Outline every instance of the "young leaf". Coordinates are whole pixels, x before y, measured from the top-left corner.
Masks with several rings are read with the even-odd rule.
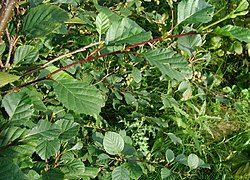
[[[49,158],[53,155],[54,155],[59,152],[60,146],[60,141],[58,140],[41,140],[37,146],[36,148],[36,152],[41,158],[42,159],[44,160]]]
[[[105,40],[107,45],[114,45],[131,44],[135,44],[140,42],[149,40],[151,37],[151,32],[145,32],[145,30],[143,29],[136,23],[130,19],[128,18],[123,18],[122,20],[118,21],[114,21],[107,32],[106,36],[106,40]]]
[[[167,149],[166,152],[166,159],[168,163],[170,163],[174,161],[175,157],[174,153],[171,149]]]
[[[9,83],[13,82],[19,79],[21,77],[19,76],[15,76],[17,75],[10,74],[6,72],[0,72],[0,87],[2,87]]]
[[[16,51],[14,57],[14,64],[31,64],[35,62],[38,58],[39,54],[38,50],[34,47],[29,45],[22,45],[24,46],[19,46]]]
[[[106,32],[106,31],[109,27],[110,26],[110,22],[107,15],[101,12],[102,13],[100,13],[97,15],[95,23],[97,28],[96,27],[98,34],[99,32],[99,36],[100,35]]]
[[[246,10],[247,10],[247,9],[249,5],[248,1],[246,0],[242,0],[238,6],[235,10],[236,13],[239,12]]]
[[[178,81],[183,81],[181,80],[189,79],[192,77],[192,73],[191,69],[188,65],[188,64],[183,57],[179,56],[174,56],[176,52],[173,51],[168,49],[155,49],[151,50],[147,51],[149,52],[143,53],[144,57],[148,60],[150,64],[155,66],[159,68],[159,69],[163,75],[167,75],[169,78],[174,79]]]
[[[44,4],[40,5],[30,9],[28,13],[25,17],[23,23],[22,31],[27,34],[31,37],[42,37],[52,32],[57,29],[59,29],[64,21],[68,20],[68,16],[66,12],[62,9],[55,5],[47,4]]]
[[[197,24],[198,23],[206,23],[212,20],[214,9],[215,8],[204,0],[182,0],[178,5],[178,9],[177,22],[178,24],[185,23]]]
[[[199,159],[197,155],[195,154],[190,154],[188,157],[188,166],[189,166],[191,170],[196,169],[199,165]]]
[[[104,100],[99,90],[93,86],[77,80],[72,79],[66,79],[64,80],[60,80],[54,83],[54,90],[60,102],[67,108],[71,110],[73,110],[77,112],[82,113],[89,115],[92,115],[99,114],[104,104]]]
[[[161,179],[163,180],[167,180],[168,178],[171,174],[171,170],[167,168],[162,168],[161,171]]]
[[[219,27],[215,29],[215,32],[222,35],[231,37],[232,38],[239,39],[237,40],[243,41],[247,43],[250,43],[250,29],[242,27],[230,25],[227,25],[221,28]]]
[[[117,167],[112,171],[112,180],[130,180],[130,176],[129,172],[125,167],[121,166]]]
[[[33,112],[33,105],[31,102],[31,101],[28,96],[23,93],[17,92],[13,92],[15,93],[12,93],[5,95],[2,101],[2,105],[5,109],[9,116],[9,120],[10,120],[12,124],[19,125],[25,125],[25,122],[29,120],[30,119]]]
[[[118,154],[122,152],[124,148],[124,141],[123,139],[118,133],[114,132],[107,132],[104,137],[103,144],[104,148],[106,152],[112,155],[114,155]]]

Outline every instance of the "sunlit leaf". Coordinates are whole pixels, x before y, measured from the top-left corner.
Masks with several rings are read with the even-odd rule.
[[[182,0],[178,5],[177,23],[179,24],[182,23],[190,23],[194,24],[199,23],[206,23],[212,20],[214,9],[215,8],[204,0]]]
[[[195,154],[190,154],[188,157],[188,165],[190,168],[191,169],[196,169],[199,165],[199,159],[197,155]]]
[[[19,79],[21,77],[19,76],[15,76],[17,75],[10,74],[6,72],[0,72],[0,87],[4,86],[9,83],[13,82]]]
[[[68,161],[61,167],[63,168],[61,168],[64,173],[66,178],[75,179],[80,176],[85,172],[85,166],[83,162],[79,159],[73,159]]]
[[[38,58],[39,54],[38,50],[34,47],[29,45],[22,45],[24,46],[19,46],[16,51],[14,57],[14,64],[31,64],[35,62]]]
[[[61,80],[54,83],[54,90],[60,102],[66,107],[71,110],[73,110],[77,112],[86,114],[91,115],[99,114],[104,104],[104,100],[99,90],[93,86],[77,80],[70,80],[64,79],[66,80]]]
[[[166,152],[166,159],[168,163],[170,163],[174,161],[175,157],[174,153],[171,149],[167,149]]]
[[[105,151],[110,154],[113,155],[121,153],[124,148],[124,141],[122,137],[117,133],[115,132],[106,132],[104,138],[103,143]]]
[[[168,135],[174,144],[182,144],[182,140],[174,134],[172,133],[168,133]]]
[[[126,18],[121,19],[123,20],[118,21],[114,21],[107,32],[106,37],[106,44],[111,45],[134,44],[138,43],[140,42],[149,40],[151,37],[151,32],[147,32],[143,29],[140,26],[130,19]]]
[[[243,41],[249,43],[250,43],[250,29],[242,27],[230,25],[227,25],[221,28],[219,27],[215,29],[215,32],[222,35],[231,37],[232,38],[239,39],[237,40]]]
[[[107,31],[110,25],[110,22],[107,15],[101,12],[102,13],[100,13],[97,15],[95,23],[97,27],[97,31],[100,35],[106,32],[106,29]]]

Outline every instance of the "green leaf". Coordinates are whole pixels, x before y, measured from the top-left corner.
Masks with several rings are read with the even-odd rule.
[[[17,165],[17,164],[14,163],[11,159],[3,157],[1,157],[0,160],[0,178],[3,180],[13,180],[17,179],[20,180],[24,180],[25,178],[24,174],[23,173]]]
[[[140,70],[136,68],[133,68],[132,72],[132,76],[134,80],[136,83],[140,83],[142,79],[142,75]]]
[[[166,159],[168,163],[170,163],[174,161],[175,157],[174,153],[171,149],[167,149],[166,152]]]
[[[55,5],[47,4],[43,4],[41,5],[40,5],[30,9],[28,13],[25,17],[23,21],[23,24],[22,31],[26,33],[28,36],[33,37],[43,37],[48,34],[60,28],[64,21],[68,20],[68,16],[66,12],[62,9]]]
[[[6,48],[6,43],[4,41],[0,43],[0,54],[1,56],[4,52]]]
[[[10,127],[6,129],[1,132],[0,147],[8,145],[11,141],[12,142],[21,137],[27,133],[27,129],[16,127]]]
[[[188,165],[190,168],[191,169],[196,169],[199,165],[199,159],[197,155],[195,154],[190,154],[188,157]]]
[[[64,71],[61,71],[51,76],[51,78],[57,81],[59,80],[68,79],[74,79],[71,75]],[[58,68],[54,66],[51,66],[47,67],[41,71],[41,73],[39,77],[44,77],[50,73],[51,73],[59,69],[60,68]]]
[[[144,57],[148,60],[150,64],[155,66],[159,68],[159,69],[163,75],[167,75],[169,78],[174,79],[178,81],[183,81],[181,80],[189,79],[192,77],[192,73],[191,69],[188,65],[187,61],[182,57],[178,55],[179,56],[173,56],[177,53],[173,51],[168,49],[155,49],[151,50],[147,51],[149,52],[143,53]]]
[[[55,125],[60,128],[60,132],[59,139],[61,139],[65,140],[74,138],[76,136],[79,129],[79,124],[74,122],[75,121],[69,120],[61,119],[63,120],[59,120],[55,122]]]
[[[73,179],[77,179],[78,177],[82,177],[81,176],[85,171],[85,166],[83,162],[79,159],[73,159],[68,161],[61,167],[63,168],[61,168],[65,175],[65,178]]]
[[[89,179],[89,177],[93,179],[95,179],[97,176],[100,170],[100,168],[92,167],[85,167],[85,171],[81,176],[83,179],[84,177],[87,178],[88,177]]]
[[[39,120],[39,121],[35,127],[29,132],[28,136],[33,136],[37,138],[48,139],[52,139],[53,141],[53,139],[58,137],[58,136],[61,131],[59,128],[60,127],[57,127],[51,123],[47,120]]]
[[[110,22],[107,15],[101,12],[102,13],[100,13],[97,15],[95,23],[97,28],[96,29],[97,31],[100,35],[106,32],[110,26]]]
[[[178,38],[177,43],[178,43],[178,47],[182,50],[188,53],[190,57],[196,50],[195,49],[195,47],[203,45],[202,44],[202,40],[201,35],[193,35],[191,36],[187,36]]]
[[[53,155],[54,155],[59,152],[60,146],[60,141],[58,140],[41,140],[37,146],[36,148],[36,152],[41,158],[42,159],[44,160],[49,158]]]
[[[194,24],[201,23],[206,23],[212,20],[214,9],[215,8],[204,0],[182,0],[178,5],[177,23],[179,24],[184,23],[190,23]]]
[[[107,16],[109,17],[107,18],[111,19],[109,20],[113,22],[114,21],[120,20],[122,18],[116,14],[109,9],[108,7],[104,7],[97,4],[95,4],[96,9],[101,13],[103,13]]]
[[[105,151],[110,154],[113,155],[119,154],[123,151],[124,147],[124,141],[123,139],[118,133],[114,132],[106,132],[104,138],[103,143]]]
[[[64,174],[61,170],[57,169],[50,169],[47,171],[43,171],[42,174],[42,180],[64,180]]]
[[[129,172],[125,167],[121,166],[117,167],[112,171],[112,180],[130,180],[130,176]]]
[[[0,87],[2,87],[9,83],[13,82],[19,79],[21,77],[19,76],[15,76],[17,75],[10,74],[6,72],[0,72]]]
[[[25,125],[25,121],[26,122],[30,119],[32,114],[33,114],[33,105],[29,97],[23,93],[17,92],[13,92],[15,93],[12,93],[5,95],[2,101],[2,105],[5,109],[9,116],[9,120],[10,120],[12,124],[17,125]]]
[[[45,105],[42,100],[43,96],[41,93],[37,92],[37,89],[35,87],[31,86],[26,86],[28,87],[23,87],[21,90],[21,92],[23,92],[27,94],[31,100],[34,106],[35,110],[45,111],[47,109]]]
[[[235,12],[240,12],[248,9],[249,4],[247,0],[242,0],[238,6],[235,10]]]
[[[174,144],[182,144],[182,140],[174,134],[172,133],[168,133],[168,135]]]
[[[34,47],[29,45],[22,45],[24,46],[19,46],[16,51],[14,57],[14,64],[31,64],[35,62],[38,58],[39,54],[38,50]]]
[[[107,32],[106,36],[106,40],[105,40],[107,45],[115,45],[130,44],[134,44],[145,41],[149,40],[151,37],[151,32],[145,32],[145,30],[140,27],[140,26],[130,19],[126,18],[121,19],[123,20],[118,21],[114,21]]]
[[[171,174],[171,170],[167,168],[161,168],[161,179],[163,180],[167,180],[168,178]]]
[[[141,176],[143,173],[141,167],[135,162],[131,162],[133,161],[126,163],[125,163],[121,166],[123,166],[128,170],[130,174],[130,178],[138,180]]]
[[[91,115],[96,115],[100,113],[101,109],[104,105],[104,100],[99,90],[93,86],[77,80],[68,80],[64,79],[66,80],[61,80],[54,83],[54,89],[55,93],[59,100],[65,107],[71,110],[73,110],[77,112],[86,114]]]
[[[230,25],[227,25],[221,28],[219,27],[215,29],[215,33],[222,34],[220,35],[228,36],[232,38],[239,39],[237,40],[243,41],[249,43],[250,43],[250,29],[242,27]]]

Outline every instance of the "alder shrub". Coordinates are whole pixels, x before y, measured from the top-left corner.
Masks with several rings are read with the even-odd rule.
[[[114,180],[141,179],[216,179],[249,178],[249,121],[249,85],[246,80],[249,76],[250,36],[249,4],[247,0],[230,2],[197,0],[167,1],[145,1],[132,0],[122,1],[58,0],[54,1],[32,0],[15,2],[11,0],[1,4],[0,38],[0,94],[1,107],[0,122],[0,179],[110,179]]]

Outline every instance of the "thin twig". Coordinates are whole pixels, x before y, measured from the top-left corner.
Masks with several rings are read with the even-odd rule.
[[[55,58],[39,67],[31,70],[25,73],[24,76],[31,74],[34,72],[44,68],[53,63],[59,60],[69,56],[77,53],[86,51],[89,48],[94,46],[99,45],[104,43],[104,41],[98,41],[100,42],[95,42],[80,48],[74,51],[61,55]]]
[[[19,38],[20,37],[13,37],[11,38],[9,34],[8,29],[6,29],[6,33],[9,43],[9,49],[7,59],[5,65],[5,69],[7,69],[8,68],[10,64],[10,60],[13,49]]]

